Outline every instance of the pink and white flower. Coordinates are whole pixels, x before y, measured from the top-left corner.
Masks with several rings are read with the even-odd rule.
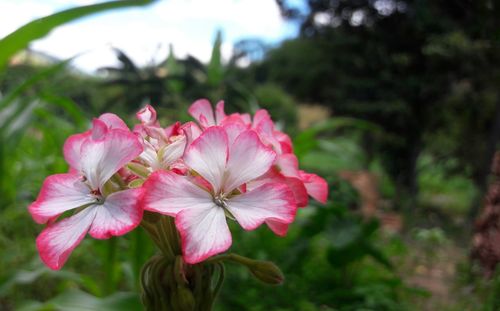
[[[181,128],[181,124],[178,122],[164,129],[160,127],[159,123],[156,119],[156,111],[152,106],[148,105],[137,113],[137,118],[143,123],[136,126],[134,131],[141,136],[144,149],[139,158],[144,165],[144,169],[152,172],[161,169],[170,169],[176,165],[183,155],[186,145],[186,136]]]
[[[260,184],[268,182],[285,183],[291,188],[295,198],[298,207],[304,207],[308,205],[308,195],[322,203],[326,203],[328,192],[328,186],[325,180],[317,175],[309,173],[299,170],[298,160],[293,151],[292,141],[288,135],[282,132],[277,129],[268,112],[264,109],[257,110],[253,119],[247,114],[243,114],[235,113],[227,116],[224,111],[224,102],[220,101],[217,105],[215,111],[208,100],[202,99],[193,103],[189,110],[190,114],[198,121],[202,128],[214,125],[219,125],[223,127],[231,143],[236,137],[248,129],[252,129],[257,133],[259,138],[263,144],[273,149],[277,155],[274,165],[276,169],[271,170],[261,177],[255,184]],[[195,132],[199,137],[201,130],[192,122],[189,126],[189,132]],[[188,142],[193,141],[188,139]]]
[[[174,217],[176,226],[180,233],[183,253],[186,262],[194,264],[227,250],[233,242],[226,218],[233,219],[246,230],[252,230],[264,223],[276,234],[284,236],[294,219],[298,207],[307,206],[309,195],[324,204],[328,195],[328,186],[322,177],[300,170],[290,137],[278,130],[266,110],[258,110],[253,118],[248,114],[234,113],[226,116],[223,100],[216,104],[215,111],[207,100],[197,100],[188,111],[199,122],[176,123],[166,128],[160,127],[155,109],[148,105],[136,114],[141,123],[135,126],[133,133],[117,115],[107,113],[94,120],[92,129],[68,138],[64,146],[64,156],[70,167],[69,173],[46,177],[37,200],[30,205],[29,210],[36,222],[48,224],[37,239],[37,247],[43,261],[52,269],[60,269],[87,233],[100,240],[129,232],[140,223],[144,209]],[[72,209],[73,214],[58,221],[59,217]]]
[[[174,217],[182,240],[183,255],[186,261],[192,264],[200,262],[211,256],[226,251],[232,243],[231,235],[225,217],[233,218],[246,230],[253,230],[265,222],[278,234],[284,235],[282,228],[293,221],[296,213],[296,204],[290,188],[285,183],[266,183],[247,191],[245,185],[266,173],[272,167],[277,154],[271,149],[263,145],[255,131],[246,130],[233,139],[229,138],[224,128],[219,126],[213,126],[206,129],[188,148],[184,156],[184,161],[194,174],[185,177],[168,171],[158,171],[151,175],[144,185],[146,193],[143,204],[145,209]],[[199,182],[201,176],[205,182]]]
[[[224,101],[219,101],[216,105],[216,109],[214,111],[210,102],[206,99],[199,99],[192,104],[188,110],[189,113],[204,129],[210,127],[210,126],[221,125],[222,121],[227,117],[224,111]]]
[[[144,190],[140,189],[121,190],[118,185],[110,181],[111,177],[127,163],[137,157],[142,151],[142,147],[136,135],[130,132],[124,123],[116,116],[107,115],[94,120],[92,130],[88,132],[71,136],[67,141],[64,148],[64,154],[71,166],[70,173],[52,175],[46,178],[38,197],[29,207],[29,211],[36,222],[48,224],[37,238],[37,247],[42,261],[52,269],[56,270],[61,268],[67,260],[71,252],[81,241],[88,231],[93,238],[103,239],[124,234],[135,228],[141,221],[143,210],[138,202]],[[75,210],[73,215],[56,222],[57,217],[70,210]]]

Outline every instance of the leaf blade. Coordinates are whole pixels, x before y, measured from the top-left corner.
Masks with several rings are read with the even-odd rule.
[[[113,9],[147,5],[156,0],[123,0],[121,1],[113,1],[85,6],[72,8],[34,20],[24,25],[0,40],[0,72],[4,69],[8,61],[14,54],[27,47],[30,42],[43,37],[47,35],[50,31],[59,26],[77,19],[96,13]]]

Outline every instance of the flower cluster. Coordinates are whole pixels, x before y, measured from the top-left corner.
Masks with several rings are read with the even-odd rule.
[[[289,137],[276,128],[267,111],[259,110],[252,116],[238,113],[226,115],[222,101],[217,104],[215,111],[206,99],[195,101],[188,111],[197,122],[176,123],[166,128],[161,127],[156,117],[156,111],[149,105],[137,113],[138,123],[132,131],[117,115],[107,113],[94,120],[90,130],[70,136],[64,144],[64,156],[70,167],[68,173],[52,175],[46,178],[38,197],[28,208],[36,222],[47,224],[37,239],[37,248],[44,263],[52,269],[61,269],[72,251],[88,232],[93,238],[104,239],[125,234],[138,226],[145,211],[167,215],[175,218],[175,224],[181,239],[182,255],[186,263],[194,264],[227,250],[233,242],[226,219],[235,220],[244,230],[252,230],[265,223],[277,235],[284,236],[295,217],[297,208],[307,206],[309,196],[321,202],[326,202],[328,189],[326,182],[321,177],[300,170]]]

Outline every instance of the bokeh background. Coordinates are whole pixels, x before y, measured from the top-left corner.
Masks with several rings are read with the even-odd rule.
[[[156,251],[140,228],[123,237],[100,241],[88,238],[75,250],[62,271],[54,272],[43,266],[36,253],[35,238],[42,228],[33,222],[27,210],[46,176],[67,171],[61,148],[68,135],[88,129],[91,119],[104,112],[114,112],[133,125],[135,112],[149,102],[157,108],[163,126],[188,119],[187,108],[195,99],[225,100],[227,111],[253,112],[259,108],[267,108],[278,125],[291,135],[302,168],[319,174],[329,181],[330,195],[327,205],[315,204],[300,210],[287,238],[276,237],[265,227],[249,233],[234,226],[232,251],[254,258],[277,262],[287,277],[283,286],[267,287],[251,277],[245,269],[227,264],[227,278],[214,310],[442,310],[500,310],[500,272],[495,271],[500,255],[500,187],[497,183],[500,165],[494,165],[500,134],[500,4],[491,0],[258,0],[179,0],[145,1],[126,1],[91,12],[83,8],[75,16],[44,19],[19,35],[8,35],[29,21],[66,9],[95,3],[91,1],[68,1],[0,0],[0,55],[0,310],[140,310],[138,278],[141,265]]]

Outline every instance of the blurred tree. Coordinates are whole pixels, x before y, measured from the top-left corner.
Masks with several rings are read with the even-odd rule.
[[[109,89],[111,94],[106,105],[102,107],[103,111],[108,111],[112,107],[119,103],[127,112],[134,112],[139,109],[143,102],[156,104],[161,102],[165,91],[163,77],[162,73],[157,66],[150,66],[143,68],[138,67],[127,54],[119,49],[114,49],[117,55],[119,62],[119,67],[103,67],[98,70],[106,73],[110,77],[102,84]]]
[[[287,129],[287,132],[293,131],[297,123],[297,104],[293,98],[280,87],[273,84],[264,84],[258,86],[253,90],[258,104],[260,108],[267,109],[274,120],[277,120],[282,127]]]
[[[222,47],[223,41],[222,34],[219,30],[216,35],[213,46],[210,61],[206,64],[189,54],[184,58],[177,58],[171,45],[168,57],[160,63],[144,67],[137,66],[128,55],[119,49],[115,49],[120,65],[116,67],[104,67],[99,69],[107,75],[102,85],[107,89],[107,104],[101,110],[106,111],[118,103],[127,113],[135,112],[143,103],[149,103],[161,108],[170,109],[171,114],[177,114],[185,109],[186,105],[200,98],[209,98],[213,103],[225,98],[227,111],[242,110],[248,110],[254,100],[254,96],[244,84],[239,82],[235,74],[241,71],[236,62],[246,54],[242,52],[236,54],[226,64],[223,60],[222,53]]]
[[[479,188],[484,189],[489,164],[500,132],[500,114],[495,123],[495,105],[500,105],[497,89],[500,82],[500,33],[499,4],[493,1],[355,0],[308,0],[300,6],[293,6],[296,1],[276,0],[284,16],[300,23],[300,37],[283,44],[280,48],[270,51],[266,59],[255,71],[258,78],[284,84],[287,90],[302,100],[317,102],[331,107],[335,114],[356,116],[378,123],[390,134],[378,150],[383,159],[387,170],[397,183],[399,195],[414,197],[418,191],[416,162],[423,149],[428,148],[445,157],[459,157],[462,170],[467,167]],[[438,133],[447,140],[447,144],[437,144]],[[484,143],[487,136],[491,137],[489,144]]]

